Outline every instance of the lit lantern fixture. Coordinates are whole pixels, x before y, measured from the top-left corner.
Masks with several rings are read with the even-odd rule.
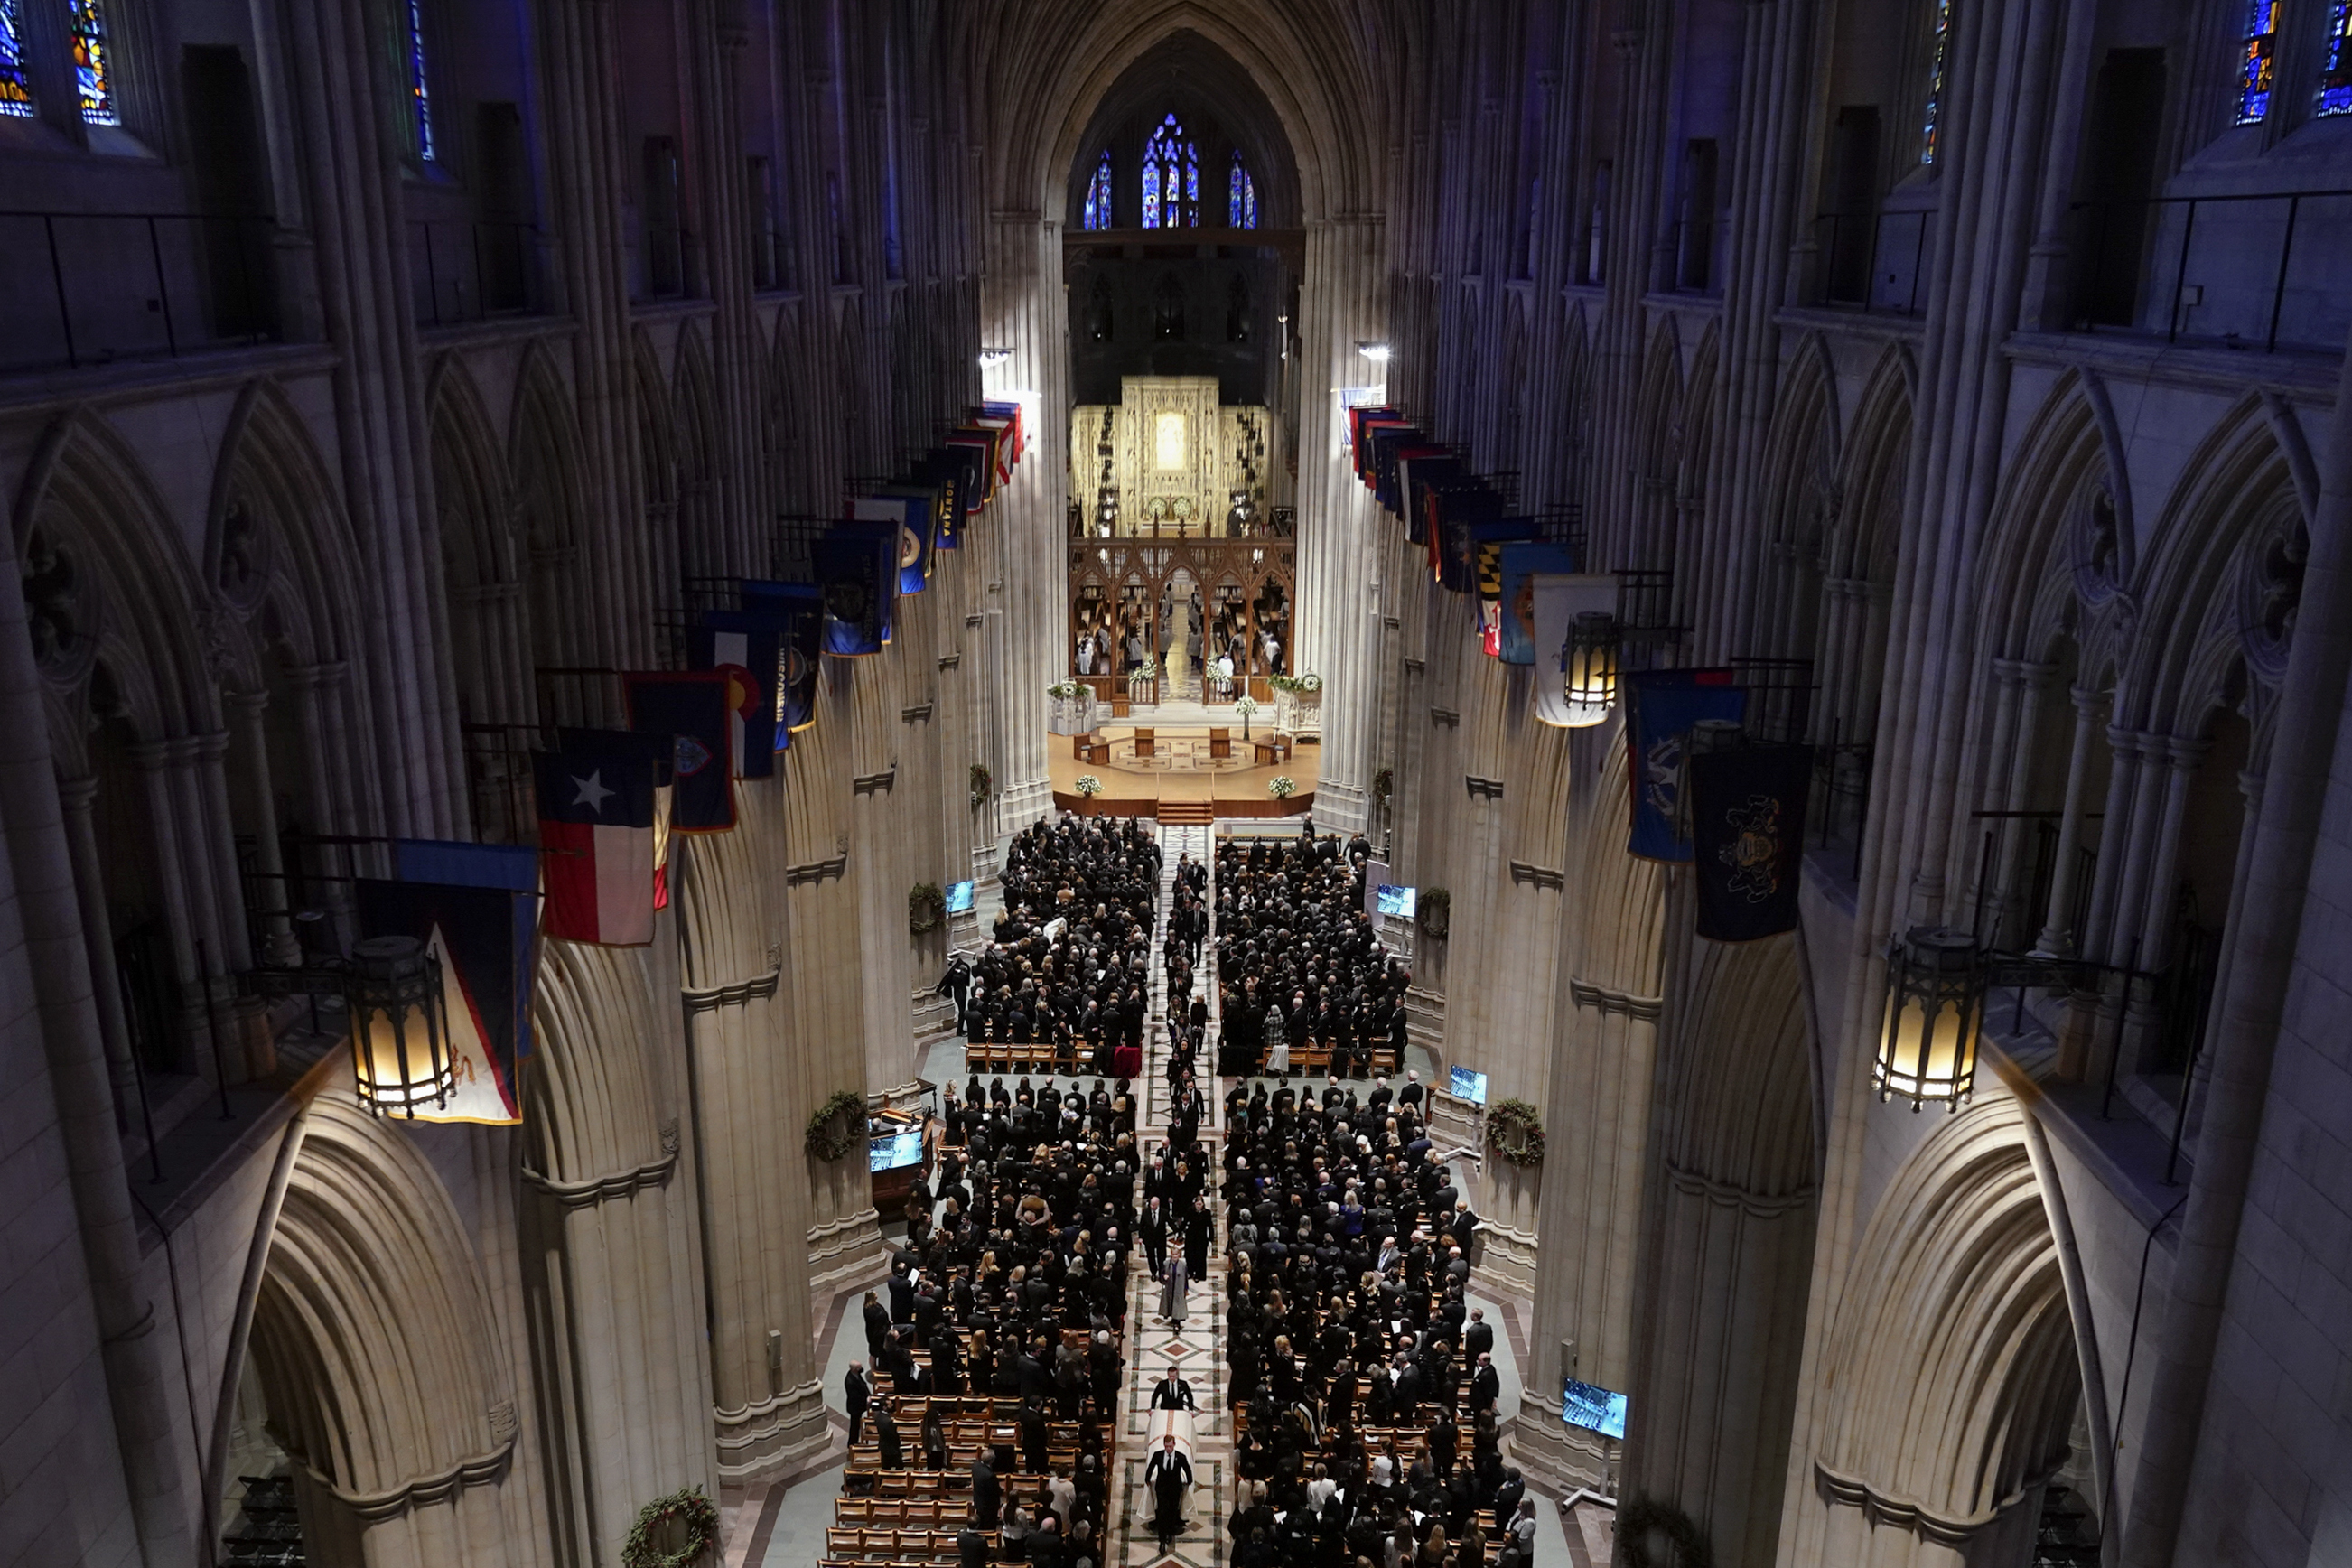
[[[1589,727],[1604,721],[1616,699],[1620,631],[1615,616],[1604,611],[1580,613],[1575,617],[1560,655],[1567,727]]]
[[[445,1105],[454,1089],[440,965],[416,937],[389,936],[356,942],[348,970],[347,994],[359,1096],[362,1106],[379,1115],[415,1115],[424,1104]]]
[[[1915,1111],[1929,1101],[1942,1101],[1955,1113],[1971,1095],[1983,1005],[1983,973],[1976,943],[1967,932],[1922,926],[1894,943],[1888,958],[1888,993],[1873,1077],[1883,1101],[1900,1095],[1911,1101]]]
[[[977,356],[979,365],[983,368],[992,368],[1009,362],[1013,356],[1013,350],[1005,347],[983,347]]]
[[[1377,363],[1385,363],[1390,360],[1391,353],[1390,344],[1385,342],[1359,341],[1356,346],[1362,356]]]

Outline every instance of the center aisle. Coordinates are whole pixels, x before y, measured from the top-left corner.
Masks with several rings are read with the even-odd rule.
[[[1227,1561],[1223,1520],[1230,1508],[1233,1443],[1225,1405],[1224,1256],[1213,1235],[1205,1275],[1190,1282],[1185,1320],[1180,1327],[1158,1318],[1162,1287],[1151,1276],[1139,1245],[1131,1253],[1128,1386],[1119,1418],[1122,1479],[1110,1521],[1111,1560],[1119,1568],[1173,1563],[1192,1568],[1212,1568]],[[1172,1369],[1191,1384],[1197,1407],[1193,1482],[1183,1531],[1172,1551],[1163,1552],[1152,1528],[1155,1502],[1144,1479],[1152,1389]],[[1155,962],[1142,1097],[1141,1143],[1147,1175],[1152,1152],[1165,1144],[1171,1113],[1167,974],[1164,963]],[[1159,829],[1162,858],[1156,940],[1165,942],[1170,928],[1177,867],[1185,854],[1208,866],[1212,880],[1203,902],[1213,917],[1215,900],[1213,827],[1162,825]],[[1195,1057],[1202,1067],[1214,1064],[1219,1019],[1213,970],[1213,925],[1202,945],[1202,963],[1194,971],[1194,993],[1210,1002],[1209,1037]],[[1213,1216],[1222,1096],[1207,1093],[1197,1146]],[[1170,1237],[1170,1251],[1181,1250],[1181,1232]]]

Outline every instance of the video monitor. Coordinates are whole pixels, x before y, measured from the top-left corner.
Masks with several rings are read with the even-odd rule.
[[[1416,889],[1410,887],[1399,887],[1382,884],[1377,887],[1377,910],[1381,916],[1409,920],[1413,918],[1416,902]]]
[[[951,914],[970,911],[973,908],[974,884],[971,879],[952,883],[945,892],[945,912]]]
[[[1450,1068],[1449,1092],[1455,1097],[1481,1105],[1486,1104],[1487,1096],[1487,1074],[1456,1065]]]
[[[869,1143],[869,1172],[874,1173],[894,1170],[920,1163],[924,1156],[923,1132],[919,1125],[902,1131],[872,1137]]]
[[[1622,1441],[1625,1436],[1628,1395],[1621,1394],[1563,1377],[1562,1414],[1564,1423],[1601,1433]]]

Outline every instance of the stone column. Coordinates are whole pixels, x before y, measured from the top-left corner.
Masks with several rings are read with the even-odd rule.
[[[117,1131],[127,1131],[138,1102],[137,1070],[115,963],[104,880],[96,838],[93,806],[100,781],[93,776],[59,782],[58,788],[67,847],[92,985],[99,1028],[114,1097]]]
[[[2077,686],[2071,689],[2076,716],[2049,902],[2034,949],[2037,953],[2063,957],[2073,956],[2077,937],[2069,916],[2074,898],[2077,862],[2083,826],[2090,750],[2107,701],[2106,693]]]
[[[2000,684],[2000,709],[1990,756],[1997,760],[2006,754],[2010,761],[2000,794],[1988,803],[1996,809],[2021,810],[2029,783],[2033,757],[2032,739],[2038,729],[2041,701],[2053,666],[2019,660],[1996,659],[1992,668]],[[2000,946],[2002,933],[2021,929],[2029,917],[2023,907],[2026,891],[2016,884],[2025,836],[2023,822],[2011,818],[2001,825],[1993,877],[1997,894],[1993,927],[1986,938]]]
[[[263,718],[268,703],[267,692],[226,692],[226,696],[245,785],[247,814],[256,839],[256,865],[265,886],[263,896],[271,912],[265,916],[265,952],[257,956],[269,964],[286,966],[299,963],[299,949],[287,911],[288,898],[273,784]]]

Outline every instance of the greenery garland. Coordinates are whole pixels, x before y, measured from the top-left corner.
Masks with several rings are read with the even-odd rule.
[[[855,1090],[835,1091],[811,1117],[804,1133],[805,1151],[814,1157],[829,1162],[840,1160],[853,1147],[864,1127],[865,1097]],[[858,1113],[856,1121],[845,1121],[851,1111]]]
[[[1624,1501],[1617,1510],[1614,1531],[1616,1561],[1625,1568],[1713,1568],[1712,1541],[1692,1516],[1670,1503],[1645,1497]],[[1649,1538],[1653,1531],[1665,1535],[1674,1551],[1670,1562],[1662,1562],[1650,1553]]]
[[[1546,1147],[1546,1138],[1538,1107],[1523,1100],[1513,1098],[1501,1100],[1488,1111],[1486,1126],[1486,1140],[1489,1147],[1510,1163],[1528,1167],[1542,1162]]]
[[[1421,933],[1433,940],[1444,941],[1450,933],[1450,891],[1444,887],[1433,887],[1422,889],[1416,900],[1415,922]]]
[[[992,773],[983,763],[976,762],[971,764],[969,779],[970,802],[972,807],[977,808],[985,804],[992,794],[993,784]]]
[[[936,883],[921,882],[914,885],[908,896],[908,926],[910,934],[919,936],[938,929],[944,923],[946,911],[945,894]]]
[[[719,1517],[715,1504],[696,1485],[656,1499],[640,1509],[622,1547],[622,1568],[693,1568],[718,1542]],[[656,1542],[656,1533],[670,1524],[682,1529],[684,1542],[676,1552],[664,1552]]]
[[[1375,802],[1383,804],[1393,795],[1394,778],[1392,769],[1384,766],[1376,772],[1371,781],[1371,794]]]

